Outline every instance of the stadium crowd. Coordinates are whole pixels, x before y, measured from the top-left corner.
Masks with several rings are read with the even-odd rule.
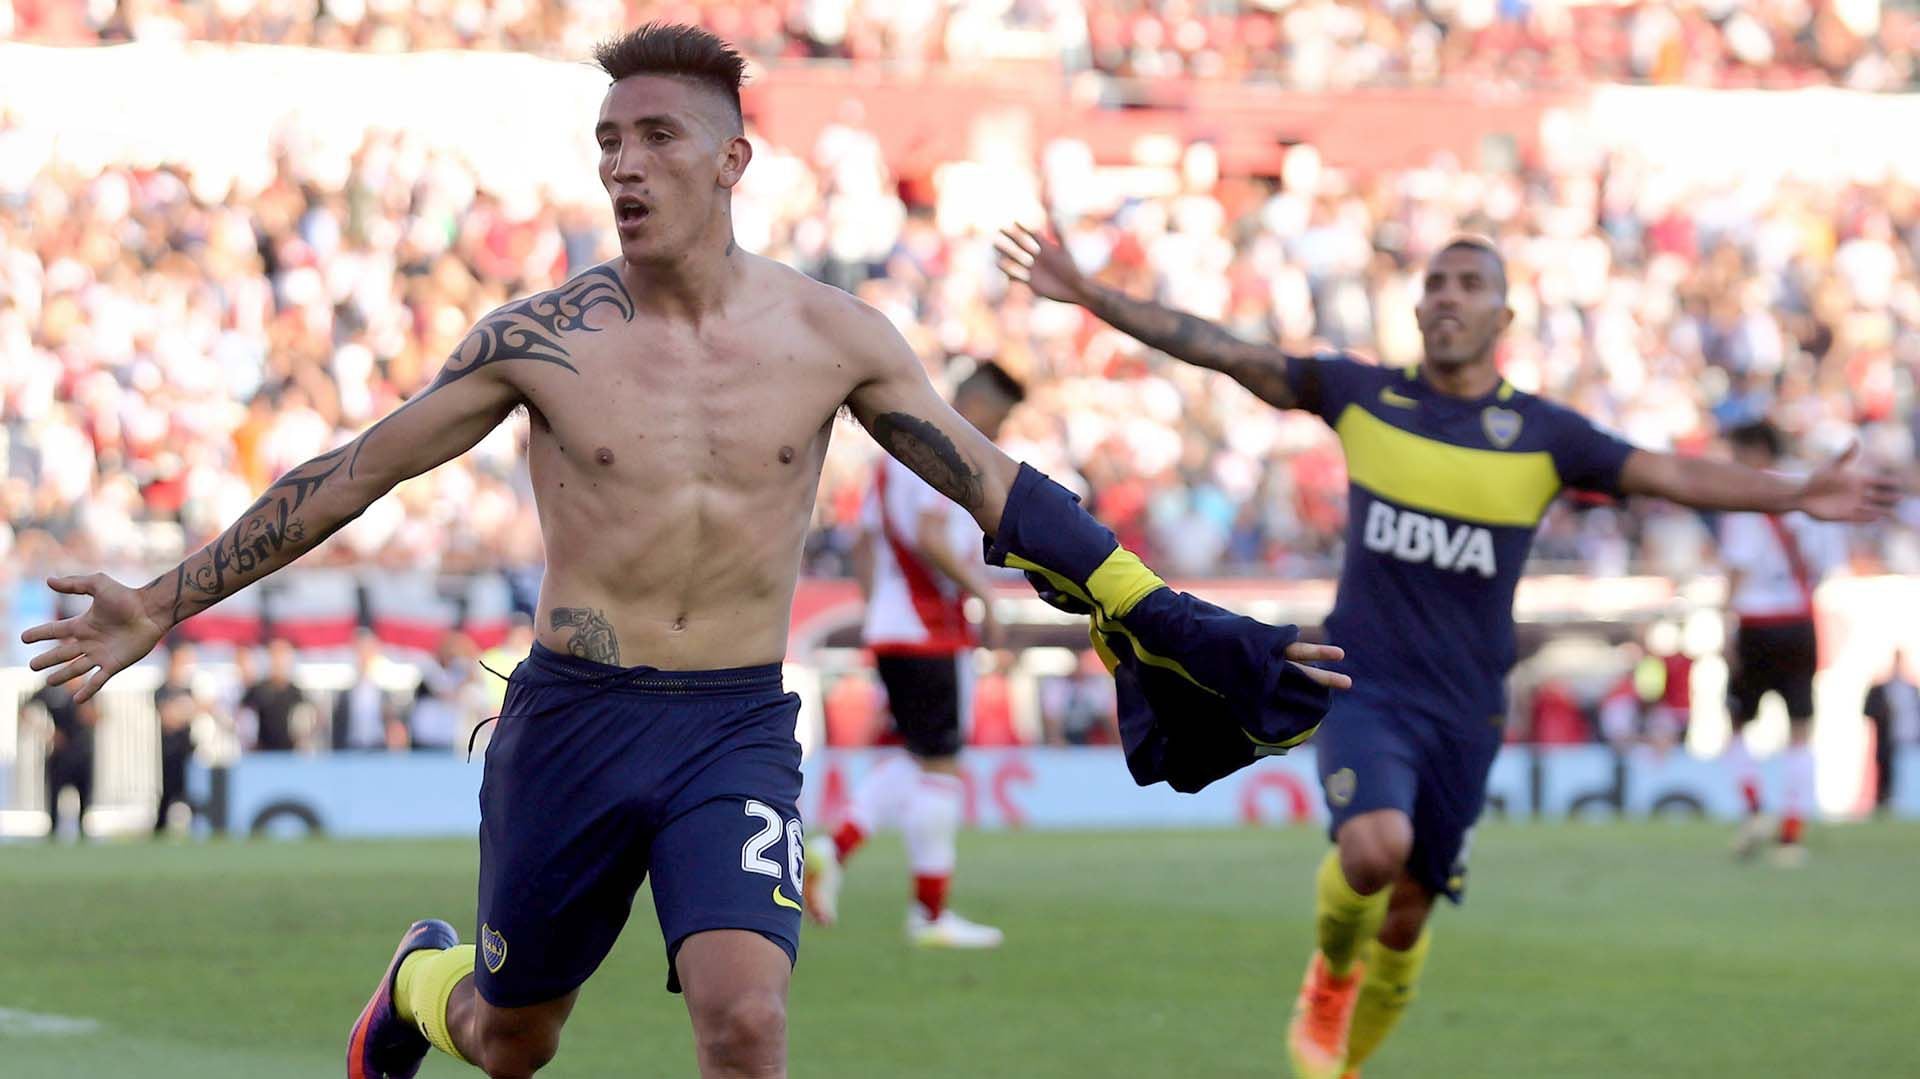
[[[1358,86],[1493,83],[1546,87],[1596,80],[1718,86],[1838,85],[1887,91],[1914,85],[1920,19],[1910,7],[1871,0],[1784,0],[1755,4],[1716,0],[1629,4],[1567,0],[800,0],[438,0],[428,3],[386,0],[0,0],[0,36],[57,43],[202,40],[375,50],[502,49],[569,57],[583,55],[596,40],[647,19],[701,23],[767,62],[820,59],[908,64],[1030,61],[1146,79],[1185,76],[1259,81],[1309,90]]]
[[[9,567],[166,564],[211,536],[280,471],[340,442],[421,387],[471,322],[510,297],[550,286],[612,252],[603,208],[502,201],[461,164],[391,134],[369,134],[342,183],[287,143],[265,188],[205,201],[183,168],[73,173],[45,166],[0,124],[0,350],[9,358],[0,373],[0,548]],[[1674,190],[1633,159],[1487,173],[1444,162],[1360,179],[1321,165],[1309,147],[1294,151],[1281,181],[1218,177],[1199,143],[1166,169],[1165,194],[1083,206],[1061,223],[1072,251],[1111,280],[1293,349],[1350,348],[1397,365],[1417,358],[1411,311],[1420,259],[1459,225],[1498,236],[1510,256],[1516,323],[1503,362],[1512,381],[1573,404],[1643,445],[1709,451],[1720,428],[1767,413],[1812,455],[1831,452],[1859,432],[1876,460],[1910,461],[1920,409],[1913,376],[1920,359],[1920,193],[1898,185]],[[840,123],[809,148],[763,145],[735,200],[741,244],[851,289],[890,315],[938,376],[970,357],[994,356],[1033,384],[1004,438],[1013,452],[1080,483],[1128,543],[1175,575],[1326,576],[1336,559],[1345,486],[1338,451],[1317,419],[1275,413],[1223,379],[1152,356],[1076,309],[1034,301],[999,277],[980,211],[952,212],[965,187],[899,183],[873,135]],[[541,557],[514,421],[459,461],[398,489],[308,562],[454,571],[536,565]],[[1666,573],[1697,568],[1707,534],[1694,516],[1641,504],[1554,514],[1538,557],[1605,576],[1639,562]],[[849,429],[828,459],[809,558],[813,573],[841,574],[875,449]],[[1891,528],[1863,543],[1860,555],[1902,572],[1920,568],[1908,531]],[[1075,147],[1048,146],[1049,176]]]

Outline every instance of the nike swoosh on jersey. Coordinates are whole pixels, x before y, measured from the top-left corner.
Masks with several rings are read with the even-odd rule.
[[[1417,401],[1411,398],[1398,393],[1390,387],[1383,387],[1380,392],[1379,399],[1382,403],[1396,407],[1407,408],[1417,407]]]
[[[802,910],[801,905],[785,896],[777,884],[772,891],[773,900],[776,905],[798,911]]]

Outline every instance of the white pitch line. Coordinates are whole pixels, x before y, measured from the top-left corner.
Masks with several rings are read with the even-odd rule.
[[[0,1007],[0,1037],[61,1036],[80,1036],[97,1032],[101,1025],[96,1019],[37,1013]]]

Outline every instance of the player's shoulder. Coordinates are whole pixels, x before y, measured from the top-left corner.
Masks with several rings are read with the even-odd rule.
[[[1354,353],[1338,350],[1321,350],[1290,361],[1290,376],[1300,406],[1324,416],[1331,422],[1334,415],[1347,403],[1370,399],[1380,394],[1391,394],[1395,384],[1416,378],[1415,369],[1384,366]],[[1412,399],[1402,397],[1401,401],[1410,407]],[[1388,404],[1400,404],[1389,396]]]
[[[1385,365],[1357,353],[1344,350],[1324,349],[1315,351],[1302,358],[1324,377],[1330,377],[1364,383],[1390,384],[1396,380],[1417,378],[1417,368]]]
[[[794,326],[830,349],[833,355],[880,367],[918,362],[890,318],[872,305],[845,290],[812,279],[776,263],[777,275],[768,279],[793,306]]]
[[[618,268],[618,259],[591,267],[555,286],[503,304],[482,318],[474,329],[532,323],[536,327],[555,333],[567,333],[602,326],[609,317],[622,322],[631,322],[635,313],[634,299]]]
[[[803,324],[809,329],[832,338],[838,343],[853,343],[893,329],[891,321],[879,310],[846,290],[815,280],[787,266],[765,260],[769,265],[764,271],[768,285],[778,289],[794,307]]]

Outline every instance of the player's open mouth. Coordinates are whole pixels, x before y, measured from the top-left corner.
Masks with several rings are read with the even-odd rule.
[[[624,228],[633,227],[645,221],[651,214],[650,207],[637,197],[631,196],[622,196],[615,199],[614,206],[617,226]]]

